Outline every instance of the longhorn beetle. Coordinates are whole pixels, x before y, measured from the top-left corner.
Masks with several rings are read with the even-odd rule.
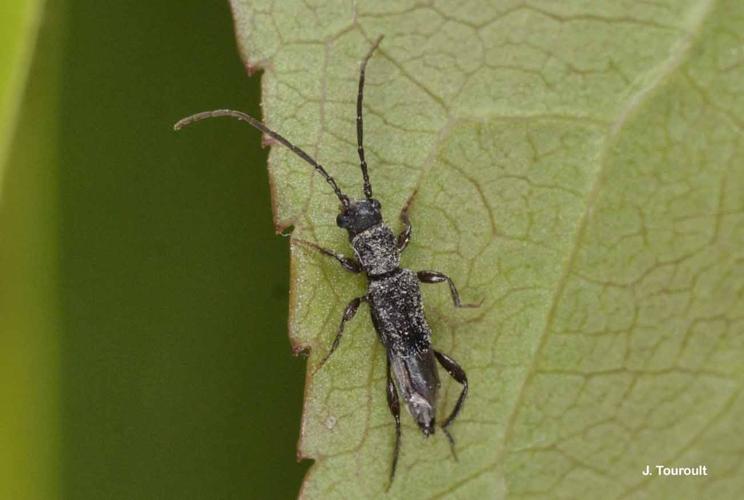
[[[333,258],[346,270],[353,273],[365,272],[368,282],[367,294],[350,300],[345,309],[331,348],[318,365],[319,370],[337,348],[342,337],[345,324],[352,319],[363,302],[369,304],[373,325],[387,353],[387,402],[395,422],[395,440],[390,477],[390,485],[394,479],[400,448],[400,395],[418,426],[426,437],[435,432],[437,392],[440,386],[435,360],[463,387],[452,412],[441,425],[455,457],[454,440],[449,429],[461,410],[468,391],[468,381],[465,371],[449,356],[434,349],[431,343],[431,330],[425,319],[419,283],[447,283],[455,307],[476,307],[480,304],[463,304],[452,280],[441,272],[427,270],[415,272],[400,267],[400,255],[410,241],[412,228],[408,214],[410,199],[399,216],[404,228],[397,238],[383,221],[380,202],[373,197],[363,145],[363,95],[366,65],[381,40],[381,35],[373,44],[361,63],[356,104],[356,114],[358,152],[363,180],[364,200],[351,199],[341,191],[333,177],[328,174],[324,167],[302,150],[258,120],[242,112],[230,110],[218,110],[203,112],[184,118],[175,124],[174,129],[178,130],[200,120],[216,117],[231,117],[246,122],[283,145],[312,166],[328,183],[340,201],[340,212],[336,219],[337,226],[346,230],[356,258],[351,258],[309,242],[304,242],[324,255]]]

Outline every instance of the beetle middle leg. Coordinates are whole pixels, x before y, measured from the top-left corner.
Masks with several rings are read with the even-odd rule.
[[[353,273],[359,273],[363,271],[361,264],[356,259],[347,257],[330,249],[327,249],[309,241],[293,238],[293,241],[305,245],[318,251],[323,255],[334,258],[346,270]]]
[[[354,317],[361,303],[367,301],[367,296],[360,296],[362,297],[357,297],[351,300],[345,309],[335,338],[329,351],[319,364],[315,371],[318,371],[326,362],[338,347],[343,334],[345,324]]]
[[[438,351],[434,350],[435,358],[454,380],[463,386],[462,390],[453,410],[441,426],[449,442],[453,456],[457,461],[457,456],[455,452],[455,441],[447,428],[452,424],[459,414],[462,408],[463,404],[468,392],[468,381],[465,371],[450,357]]]
[[[418,271],[417,274],[418,279],[423,283],[440,283],[445,281],[448,283],[454,305],[459,308],[476,308],[480,306],[480,304],[463,304],[460,299],[459,294],[451,278],[442,273],[435,271]]]
[[[390,481],[387,489],[389,489],[392,484],[396,471],[400,448],[401,433],[400,422],[400,406],[397,391],[392,376],[390,362],[388,358],[387,365],[387,402],[391,413],[395,421],[395,440],[392,464],[390,476]]]

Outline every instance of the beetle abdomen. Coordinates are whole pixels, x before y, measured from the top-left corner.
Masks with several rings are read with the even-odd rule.
[[[439,382],[433,350],[429,348],[414,353],[405,357],[392,355],[388,356],[390,364],[398,390],[406,404],[407,408],[419,427],[426,436],[434,433],[436,417],[436,404]]]

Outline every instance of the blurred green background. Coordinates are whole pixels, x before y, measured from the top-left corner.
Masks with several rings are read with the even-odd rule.
[[[227,1],[184,0],[179,2],[101,2],[94,0],[50,0],[41,4],[37,38],[33,2],[8,0],[0,19],[0,33],[19,42],[0,53],[3,79],[12,65],[23,65],[23,44],[33,53],[14,131],[8,135],[0,204],[0,498],[143,499],[295,498],[307,465],[296,463],[305,362],[292,356],[287,335],[288,243],[273,232],[265,159],[258,133],[237,121],[214,120],[175,134],[171,125],[185,114],[217,107],[234,107],[259,115],[260,75],[248,78],[238,56]],[[11,98],[2,102],[3,131],[13,118]]]

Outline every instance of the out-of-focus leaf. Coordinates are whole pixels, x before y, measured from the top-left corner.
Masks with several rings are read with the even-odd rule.
[[[11,137],[15,129],[16,115],[19,109],[26,77],[30,64],[32,51],[36,38],[42,4],[42,0],[4,0],[0,5],[0,194],[2,185],[3,173]]]
[[[57,126],[60,49],[63,27],[59,2],[48,13],[36,44],[34,29],[23,32],[21,28],[35,24],[40,2],[34,1],[16,5],[4,4],[0,9],[15,16],[18,39],[11,59],[16,67],[2,75],[3,97],[0,128],[0,171],[7,162],[0,206],[0,382],[0,499],[46,500],[58,497],[59,477],[58,434],[58,351],[60,331],[55,287],[57,283],[56,169],[58,157]],[[30,52],[32,45],[37,47],[32,62]],[[31,76],[23,87],[27,70]]]
[[[460,461],[454,463],[441,433],[425,441],[406,413],[399,473],[388,494],[401,498],[477,498],[550,496],[554,498],[735,498],[744,488],[744,447],[734,436],[744,434],[744,244],[744,35],[744,5],[738,1],[508,2],[504,1],[364,2],[232,0],[238,37],[247,65],[264,67],[264,120],[326,164],[346,193],[362,193],[356,156],[354,103],[359,60],[379,33],[386,37],[369,66],[365,105],[366,145],[373,186],[391,223],[413,192],[414,241],[403,259],[407,267],[438,269],[452,276],[466,300],[485,300],[480,310],[453,310],[445,287],[426,288],[426,306],[436,348],[452,355],[468,372],[472,391],[454,431]],[[315,460],[302,488],[305,498],[373,498],[385,492],[393,444],[393,424],[385,402],[385,355],[364,312],[351,324],[337,353],[315,376],[308,376],[300,454]],[[290,337],[298,349],[310,348],[310,374],[329,347],[345,304],[364,291],[363,279],[345,274],[336,263],[295,244],[292,259]],[[270,157],[277,227],[295,225],[295,236],[349,253],[344,234],[333,225],[338,202],[320,177],[283,147],[276,147]],[[708,476],[686,479],[642,476],[645,465],[708,465]],[[440,419],[453,405],[460,387],[445,380],[439,410]]]

